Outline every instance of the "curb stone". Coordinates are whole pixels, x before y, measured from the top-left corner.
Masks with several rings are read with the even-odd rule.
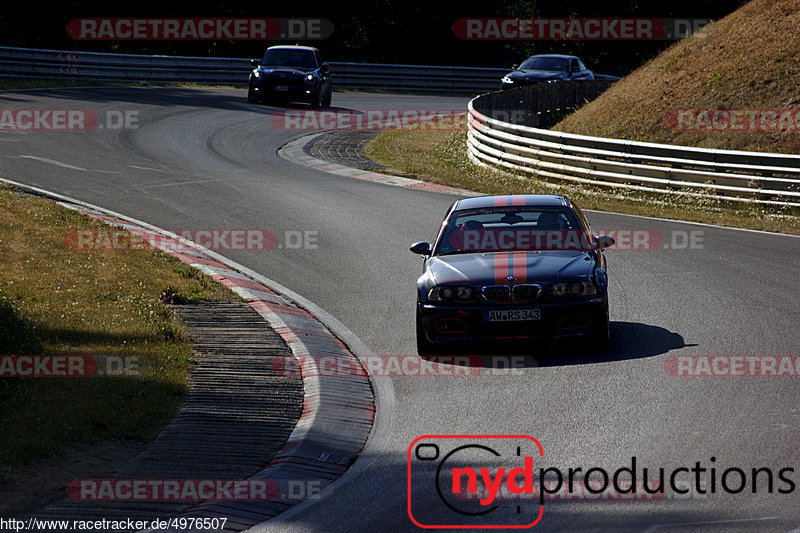
[[[321,135],[335,135],[340,132],[332,132],[323,132],[306,135],[289,142],[278,149],[277,154],[281,157],[292,162],[314,169],[347,177],[388,185],[463,196],[478,196],[476,192],[430,182],[360,169],[326,161],[309,155],[304,149],[306,145],[311,143]]]

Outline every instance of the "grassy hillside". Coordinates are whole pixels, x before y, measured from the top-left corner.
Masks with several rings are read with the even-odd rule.
[[[616,84],[599,98],[566,118],[554,129],[589,135],[714,148],[793,153],[800,153],[800,123],[781,131],[750,131],[710,131],[678,129],[667,118],[684,109],[794,110],[793,115],[800,112],[800,0],[753,0],[728,16],[704,28],[702,32],[678,42]]]

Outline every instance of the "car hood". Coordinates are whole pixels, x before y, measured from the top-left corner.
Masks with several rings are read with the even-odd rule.
[[[543,80],[562,79],[566,78],[566,73],[559,71],[528,70],[527,70],[518,70],[512,72],[507,75],[511,80],[526,81]]]
[[[308,73],[312,72],[316,69],[311,68],[307,69],[284,67],[268,68],[270,67],[258,67],[258,70],[265,76],[279,78],[287,78],[289,79],[305,77]]]
[[[589,252],[577,251],[542,251],[536,252],[468,253],[432,257],[428,264],[428,277],[430,285],[446,284],[464,282],[472,284],[508,284],[507,276],[514,276],[516,283],[549,283],[559,281],[585,278],[590,275],[595,264],[593,256]]]

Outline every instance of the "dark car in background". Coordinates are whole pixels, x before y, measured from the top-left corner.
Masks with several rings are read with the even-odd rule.
[[[254,70],[249,74],[248,101],[253,104],[260,101],[307,102],[313,107],[326,107],[331,105],[331,78],[329,65],[322,61],[319,50],[313,47],[284,45],[269,47],[260,63],[253,59]]]
[[[519,66],[515,65],[512,71],[504,76],[501,81],[501,88],[506,89],[535,84],[559,81],[582,80],[591,80],[595,79],[593,72],[586,68],[582,61],[575,56],[550,54],[548,55],[535,55],[530,57]]]
[[[560,339],[575,338],[589,341],[594,348],[603,349],[609,342],[609,322],[606,265],[603,249],[614,244],[612,237],[595,235],[579,208],[566,197],[547,195],[506,195],[463,199],[454,203],[448,211],[434,245],[420,241],[411,246],[411,251],[424,257],[422,274],[417,281],[416,335],[419,355],[437,354],[446,345],[468,347],[510,341],[524,341],[541,344]]]

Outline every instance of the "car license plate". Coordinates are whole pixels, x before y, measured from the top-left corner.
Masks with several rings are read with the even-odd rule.
[[[288,86],[274,86],[274,90],[277,92],[288,92],[289,88]]]
[[[539,308],[535,308],[533,309],[516,309],[500,310],[484,311],[484,319],[489,322],[523,321],[532,320],[541,320],[541,313]]]

